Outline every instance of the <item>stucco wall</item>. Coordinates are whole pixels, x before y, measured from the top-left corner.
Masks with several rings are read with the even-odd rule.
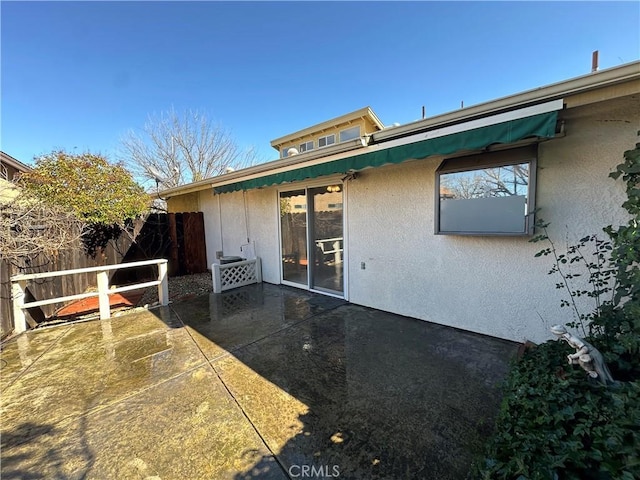
[[[549,258],[534,258],[543,245],[529,243],[527,238],[437,236],[433,234],[434,217],[434,176],[441,159],[428,159],[396,166],[369,170],[349,185],[349,293],[352,302],[508,339],[540,341],[549,338],[548,327],[555,323],[564,323],[572,318],[570,309],[558,307],[563,293],[554,288],[556,279],[546,274],[551,265]],[[588,234],[602,232],[602,226],[624,222],[622,183],[607,178],[608,174],[622,159],[623,152],[635,144],[638,125],[639,99],[626,98],[606,105],[581,107],[565,115],[567,136],[540,145],[539,158],[537,205],[543,218],[551,223],[550,234],[561,247],[566,237],[575,240]],[[365,261],[365,271],[359,267]]]
[[[279,274],[278,232],[277,215],[277,193],[275,189],[257,189],[245,193],[239,192],[217,195],[209,191],[199,192],[199,203],[204,215],[206,238],[207,260],[209,266],[215,261],[215,251],[223,251],[224,255],[241,255],[240,246],[249,242],[255,242],[256,255],[261,257],[264,281],[272,283],[280,283]],[[219,221],[222,217],[222,227]]]
[[[533,257],[544,246],[520,237],[470,237],[434,235],[434,173],[442,159],[430,158],[394,166],[365,170],[345,187],[345,204],[348,269],[348,300],[355,303],[477,332],[518,341],[528,339],[538,342],[550,338],[549,326],[571,320],[571,310],[558,306],[566,294],[554,288],[557,279],[546,274],[551,266],[551,259]],[[624,199],[623,183],[608,178],[608,174],[622,159],[623,152],[636,144],[636,131],[640,128],[640,102],[637,96],[574,108],[562,113],[566,126],[566,136],[541,144],[539,148],[537,202],[540,216],[551,223],[550,234],[559,246],[588,234],[601,233],[604,225],[623,223],[627,218],[620,206]],[[275,187],[246,192],[247,219],[245,224],[245,200],[242,192],[214,196],[209,192],[199,192],[199,205],[205,216],[208,261],[212,263],[217,249],[234,256],[246,240],[255,241],[257,254],[263,259],[264,281],[279,284],[278,197]],[[222,232],[219,228],[218,207],[222,213]]]
[[[180,195],[167,199],[167,209],[169,213],[173,213],[194,212],[200,211],[199,198],[199,194],[197,191],[196,193],[192,193]]]

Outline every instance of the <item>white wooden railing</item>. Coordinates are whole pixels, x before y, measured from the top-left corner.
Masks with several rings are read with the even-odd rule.
[[[25,309],[33,307],[93,297],[98,297],[99,302],[100,319],[107,319],[111,317],[109,295],[122,292],[140,289],[158,285],[158,295],[160,304],[168,305],[167,259],[156,259],[118,264],[59,271],[28,274],[19,274],[11,277],[14,320],[14,330],[16,334],[26,331],[26,322]],[[89,292],[73,295],[29,302],[25,302],[26,283],[30,280],[70,275],[90,272],[96,272],[97,280],[97,292]],[[143,266],[158,265],[158,280],[117,287],[110,290],[108,271]]]
[[[342,262],[343,248],[343,237],[333,237],[335,238],[320,239],[315,242],[320,249],[324,255],[334,254],[334,263],[338,264]]]

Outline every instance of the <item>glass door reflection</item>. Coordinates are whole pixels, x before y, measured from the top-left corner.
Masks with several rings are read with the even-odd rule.
[[[306,191],[303,189],[294,191],[280,193],[281,248],[282,256],[282,280],[308,286],[307,228],[307,200]]]
[[[308,202],[310,214],[310,252],[312,257],[310,279],[312,289],[323,290],[335,293],[343,293],[343,272],[344,268],[343,257],[344,246],[343,235],[343,198],[342,185],[338,184],[308,189]]]

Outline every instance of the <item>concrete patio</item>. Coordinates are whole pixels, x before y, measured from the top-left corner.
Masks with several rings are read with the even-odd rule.
[[[1,435],[1,478],[6,479],[187,479],[285,479],[289,478],[402,479],[465,479],[472,460],[491,430],[500,399],[498,386],[518,345],[346,303],[341,300],[284,287],[262,284],[210,295],[104,321],[92,321],[29,332],[4,344],[1,357],[2,418]]]

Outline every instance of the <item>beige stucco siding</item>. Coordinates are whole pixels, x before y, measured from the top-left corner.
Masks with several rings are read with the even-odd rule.
[[[211,192],[199,191],[199,200],[204,216],[206,238],[207,260],[209,265],[214,264],[216,251],[221,251],[226,255],[241,255],[240,246],[250,242],[255,242],[256,255],[262,258],[263,280],[272,283],[280,283],[278,243],[277,204],[277,193],[275,189],[261,189],[244,192],[237,192],[219,195],[215,195]]]

